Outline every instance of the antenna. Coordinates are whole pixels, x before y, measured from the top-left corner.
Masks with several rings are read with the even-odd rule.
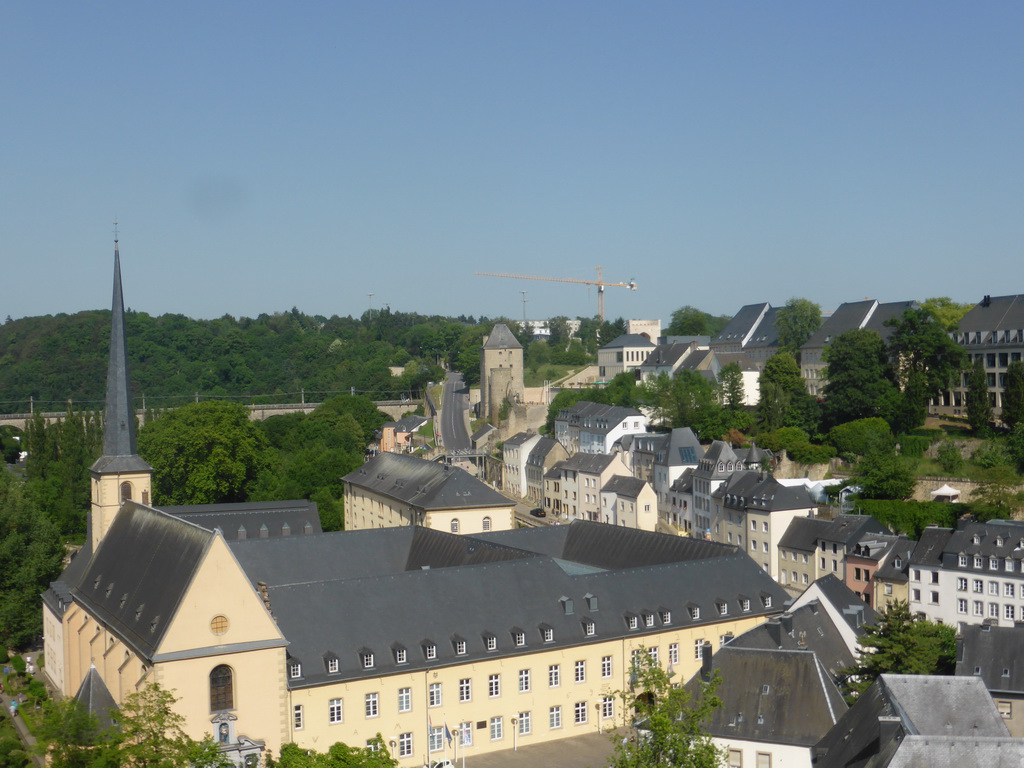
[[[526,315],[527,291],[525,290],[518,291],[522,294],[523,312],[523,322],[524,330],[526,325],[527,319]]]
[[[118,224],[116,215],[115,213],[115,218],[113,222],[114,230],[113,228],[114,240],[116,244],[118,241]]]

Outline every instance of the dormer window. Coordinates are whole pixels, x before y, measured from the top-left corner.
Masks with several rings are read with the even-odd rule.
[[[554,636],[553,628],[545,626],[541,628],[542,638],[545,643],[553,642]]]
[[[487,651],[495,651],[497,648],[497,640],[496,636],[488,634],[484,636],[485,646]]]
[[[635,615],[631,614],[627,616],[627,625],[630,630],[634,630],[638,629],[639,625],[639,618]]]
[[[659,613],[661,621],[663,625],[667,625],[671,623],[671,612],[667,609],[662,609]]]
[[[573,615],[574,609],[573,600],[568,597],[564,596],[559,599],[559,601],[562,607],[565,615]]]
[[[716,603],[718,609],[719,615],[724,616],[728,614],[728,607],[727,603],[723,601],[720,601]]]
[[[654,627],[654,615],[651,613],[644,613],[644,622],[646,628]]]
[[[976,545],[980,544],[980,537],[978,534],[974,534],[972,538],[972,543]]]
[[[692,620],[700,620],[700,610],[699,606],[694,605],[690,605],[688,608],[689,615]]]
[[[424,645],[425,659],[432,660],[436,659],[437,653],[436,645],[432,643]]]
[[[958,557],[958,567],[968,567],[968,556],[965,554],[960,554]]]
[[[896,557],[893,562],[894,568],[898,569],[902,569],[902,561],[900,557]],[[965,559],[964,566],[967,565],[966,561]]]
[[[584,635],[589,637],[590,636],[594,636],[595,632],[595,623],[589,620],[584,620],[583,625]]]
[[[335,657],[327,659],[327,673],[332,674],[339,672],[339,659]]]
[[[367,651],[363,651],[360,655],[362,667],[365,669],[370,669],[374,667],[375,662],[374,653]]]
[[[588,593],[584,597],[587,604],[587,609],[592,612],[598,611],[598,600],[596,596]]]
[[[768,608],[772,607],[772,596],[768,594],[763,594],[761,600],[764,608]]]
[[[395,659],[396,664],[403,664],[407,663],[407,649],[399,647],[394,649],[394,653]]]
[[[973,564],[974,568],[979,569],[983,567],[983,558],[980,556],[975,556],[973,559]]]
[[[998,558],[994,557],[989,557],[989,568],[993,570],[998,569],[999,565]]]
[[[525,633],[521,631],[515,631],[513,634],[514,643],[516,647],[521,647],[525,646],[526,642]]]
[[[465,655],[467,651],[467,644],[465,640],[460,640],[455,641],[455,649],[456,655]]]
[[[291,662],[289,666],[289,677],[292,679],[296,679],[301,677],[302,672],[302,668],[301,663],[297,662]]]

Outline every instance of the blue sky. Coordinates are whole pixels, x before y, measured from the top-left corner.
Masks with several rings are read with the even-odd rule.
[[[522,317],[524,289],[529,317],[593,315],[597,296],[584,286],[478,277],[475,270],[590,279],[601,264],[607,281],[637,280],[640,290],[607,289],[608,316],[662,318],[686,303],[728,315],[744,304],[806,296],[828,309],[866,296],[888,301],[946,295],[963,302],[1020,291],[1024,208],[1024,4],[1018,2],[476,2],[343,2],[7,3],[0,7],[0,287],[0,318],[108,307],[113,219],[118,217],[127,304],[138,310],[204,318],[298,309],[315,314],[358,315],[372,306],[427,313]]]

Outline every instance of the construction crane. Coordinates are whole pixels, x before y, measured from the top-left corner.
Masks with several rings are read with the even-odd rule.
[[[602,267],[597,265],[597,279],[593,280],[537,276],[505,273],[479,272],[474,273],[479,276],[487,276],[503,278],[521,279],[582,284],[590,286],[597,286],[598,306],[598,318],[603,322],[605,318],[604,297],[604,291],[606,287],[624,287],[637,291],[637,283],[631,279],[627,282],[604,282],[602,278]]]

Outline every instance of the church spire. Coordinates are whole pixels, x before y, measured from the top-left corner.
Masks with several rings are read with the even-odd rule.
[[[92,468],[102,471],[130,471],[149,470],[150,468],[137,454],[136,444],[135,415],[132,405],[131,392],[118,240],[114,240],[114,270],[110,344],[104,419],[103,455]]]

